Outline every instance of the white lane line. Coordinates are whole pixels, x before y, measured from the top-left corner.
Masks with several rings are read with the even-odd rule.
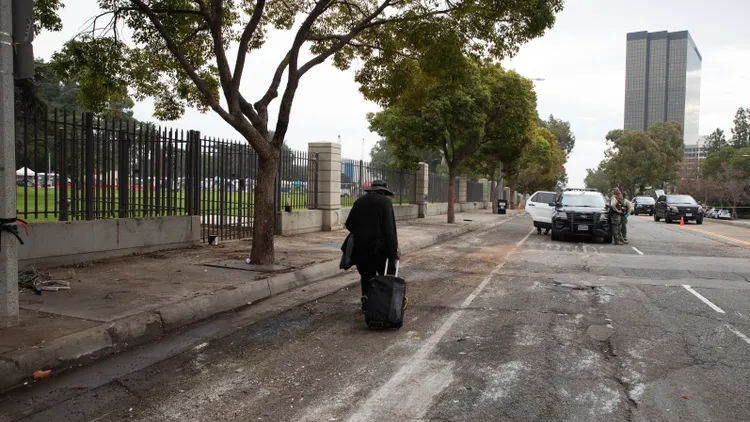
[[[633,245],[632,249],[640,255],[644,255],[644,253],[639,250],[635,247]]]
[[[505,260],[492,270],[466,299],[458,310],[450,315],[446,321],[441,325],[435,333],[431,335],[410,359],[408,363],[403,366],[384,384],[373,394],[366,401],[348,420],[368,422],[376,419],[383,409],[393,408],[394,403],[387,403],[388,397],[396,391],[406,392],[409,388],[401,388],[409,377],[421,369],[426,364],[427,358],[448,331],[462,315],[464,311],[483,290],[492,279],[500,272],[507,260],[529,237],[537,229],[532,229],[506,256]]]
[[[738,330],[731,326],[725,323],[725,327],[747,343],[750,344],[750,338],[749,338],[744,334]]]
[[[691,286],[687,285],[683,285],[684,288],[688,291],[694,295],[717,312],[720,313],[724,314],[726,312],[720,308],[716,305],[714,304],[702,295],[696,291],[691,288]]]

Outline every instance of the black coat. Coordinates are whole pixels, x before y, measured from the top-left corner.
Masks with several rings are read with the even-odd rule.
[[[388,197],[378,193],[369,193],[355,201],[345,224],[346,228],[354,235],[354,252],[355,262],[366,262],[380,257],[394,259],[398,257],[398,244],[395,215],[391,201]]]

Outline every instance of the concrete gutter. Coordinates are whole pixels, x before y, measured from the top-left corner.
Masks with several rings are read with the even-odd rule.
[[[32,373],[37,370],[52,369],[54,373],[85,364],[89,360],[116,353],[135,346],[159,339],[167,332],[210,317],[247,306],[254,302],[303,286],[342,274],[338,266],[340,261],[336,259],[315,264],[292,273],[285,273],[259,280],[254,280],[207,294],[163,306],[158,309],[141,313],[52,340],[39,347],[5,353],[0,361],[0,390],[11,388],[31,379]],[[402,254],[410,253],[448,240],[470,232],[485,230],[498,226],[509,219],[500,219],[491,221],[472,223],[450,229],[429,238],[402,246]]]

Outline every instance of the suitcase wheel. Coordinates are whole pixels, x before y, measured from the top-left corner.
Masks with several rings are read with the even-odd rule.
[[[405,296],[404,298],[403,305],[403,310],[406,310],[408,306],[409,300],[407,299],[409,298]]]

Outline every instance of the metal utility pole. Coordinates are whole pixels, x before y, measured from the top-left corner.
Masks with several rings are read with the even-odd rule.
[[[13,59],[14,55],[12,33],[12,0],[0,0],[0,222],[4,228],[0,232],[0,327],[8,327],[18,324],[19,307],[18,302],[18,283],[17,240],[10,230],[14,228],[16,217],[15,172],[14,89]]]
[[[33,28],[33,0],[0,0],[0,327],[7,327],[17,325],[19,320],[18,273],[18,244],[16,219],[15,148],[14,86],[14,79],[28,79],[34,77],[34,60],[32,43],[34,35]]]

